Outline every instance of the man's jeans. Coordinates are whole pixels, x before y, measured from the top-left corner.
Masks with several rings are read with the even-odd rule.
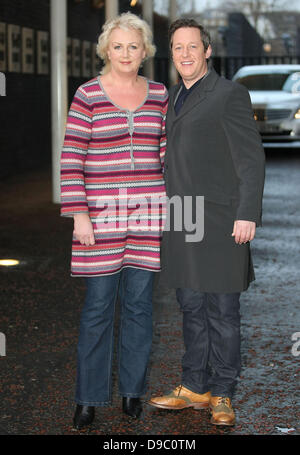
[[[176,295],[183,314],[183,334],[186,351],[182,360],[182,385],[195,392],[201,394],[211,390],[212,396],[222,396],[232,398],[234,390],[240,370],[240,325],[239,302],[240,293],[226,294],[204,293],[189,289],[176,289]]]
[[[119,290],[121,306],[119,340],[119,394],[128,397],[138,397],[146,393],[146,384],[147,368],[152,342],[152,293],[154,272],[129,267],[113,275],[86,278],[87,289],[85,303],[81,315],[79,339],[77,351],[78,355],[77,376],[75,402],[82,405],[97,406],[106,406],[111,404],[112,384],[113,333],[115,306]]]

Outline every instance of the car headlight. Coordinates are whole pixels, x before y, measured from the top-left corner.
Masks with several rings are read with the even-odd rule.
[[[294,115],[295,120],[296,119],[300,119],[300,108],[299,108]]]

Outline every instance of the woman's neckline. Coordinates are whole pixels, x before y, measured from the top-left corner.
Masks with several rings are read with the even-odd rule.
[[[137,106],[134,110],[127,109],[119,105],[113,101],[105,90],[103,86],[99,75],[97,78],[100,87],[103,92],[108,100],[116,107],[121,110],[124,111],[132,113],[136,112],[139,109],[144,105],[148,98],[149,94],[149,83],[148,79],[142,76],[139,76],[146,80],[147,87],[146,94],[146,95],[141,104]]]

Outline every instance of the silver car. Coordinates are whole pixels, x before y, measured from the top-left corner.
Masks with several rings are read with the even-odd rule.
[[[255,118],[264,142],[269,141],[279,142],[282,141],[300,141],[300,65],[284,64],[278,64],[274,65],[261,65],[245,66],[239,69],[232,79],[242,84],[249,90],[250,95]]]

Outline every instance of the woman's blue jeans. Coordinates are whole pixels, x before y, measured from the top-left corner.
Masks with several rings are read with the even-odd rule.
[[[154,272],[141,269],[128,267],[118,273],[106,276],[88,277],[86,281],[87,286],[85,303],[81,315],[79,337],[77,350],[78,358],[75,400],[77,404],[93,406],[106,406],[111,405],[112,386],[113,335],[115,306],[119,292],[121,306],[119,336],[119,392],[122,397],[139,397],[146,392],[147,369],[152,343],[152,295]]]

